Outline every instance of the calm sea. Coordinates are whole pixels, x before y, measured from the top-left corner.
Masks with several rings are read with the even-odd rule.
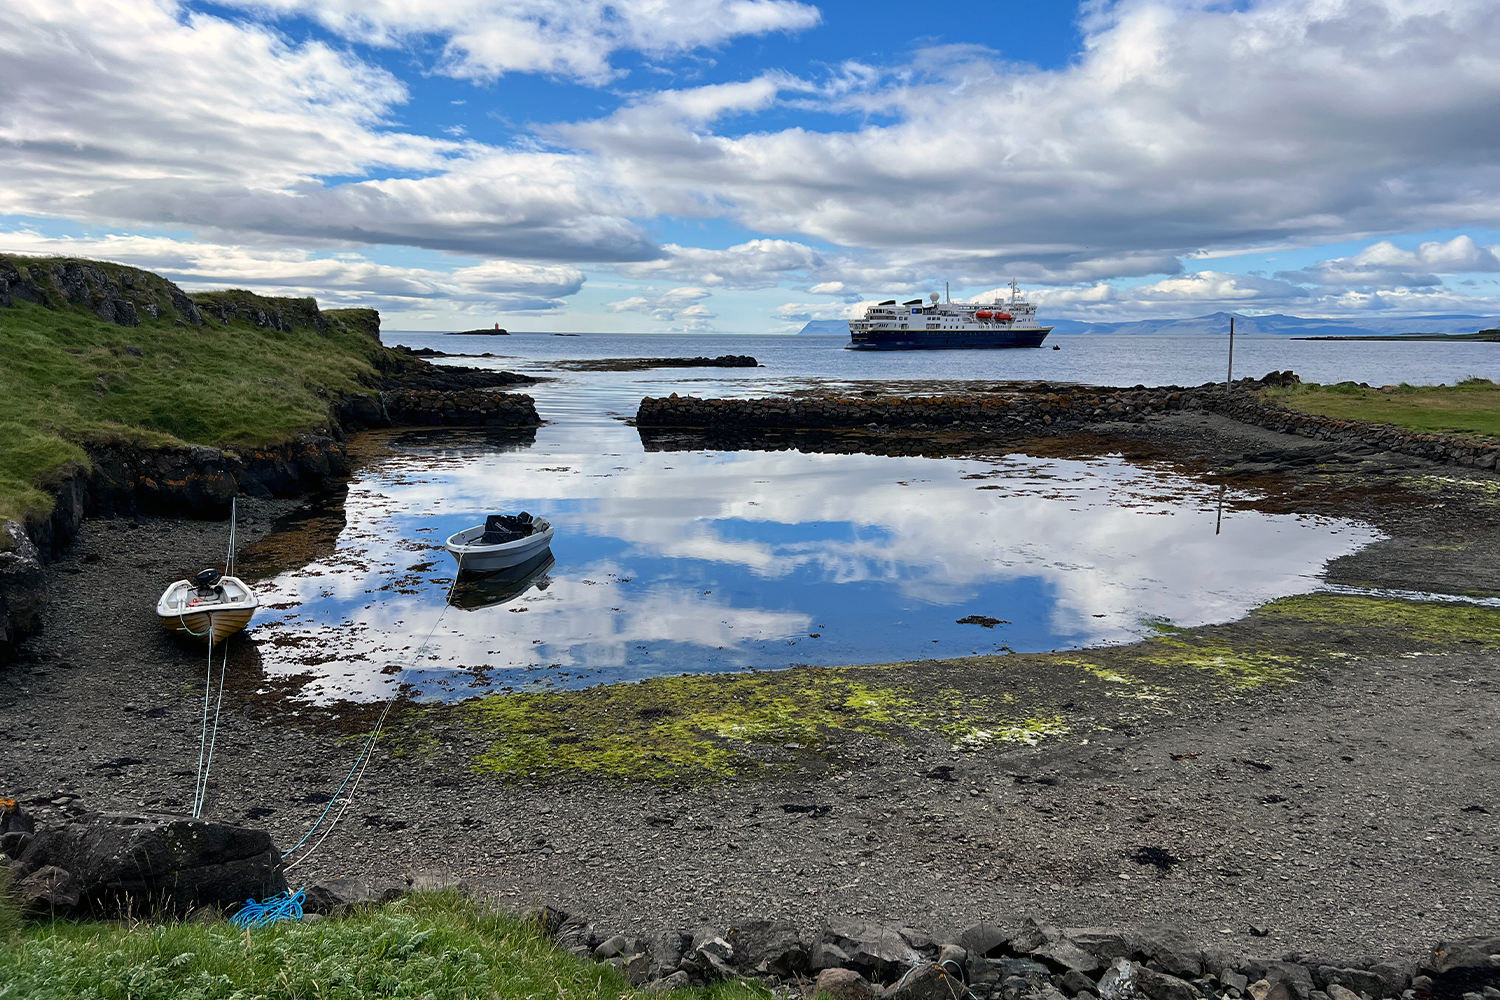
[[[713,450],[647,451],[628,418],[644,394],[754,395],[820,382],[873,380],[1036,379],[1123,384],[1196,384],[1223,376],[1225,341],[1207,338],[1092,336],[1059,338],[1060,349],[866,354],[842,350],[843,338],[786,336],[556,336],[460,337],[392,332],[386,341],[494,357],[450,361],[543,374],[547,380],[526,387],[545,423],[533,433],[505,435],[438,429],[394,435],[384,456],[358,469],[339,508],[287,528],[314,534],[331,522],[338,535],[287,548],[320,554],[305,566],[267,569],[254,636],[262,668],[315,699],[382,697],[401,676],[428,697],[455,699],[491,691],[633,680],[658,674],[862,663],[1011,651],[1037,651],[1133,640],[1167,619],[1182,626],[1232,620],[1266,600],[1319,588],[1325,564],[1380,537],[1369,524],[1286,511],[1248,487],[1223,489],[1167,463],[1133,461],[1117,454],[1033,456],[1012,452],[945,458]],[[1315,381],[1437,382],[1499,375],[1500,345],[1330,343],[1249,337],[1236,345],[1241,375],[1292,369]],[[514,573],[455,586],[443,539],[495,510],[546,515],[558,529],[549,554]],[[556,368],[560,359],[753,354],[764,368],[579,372]]]
[[[1037,379],[1111,385],[1194,385],[1226,378],[1228,338],[1136,335],[1053,335],[1042,349],[971,351],[859,352],[844,350],[845,337],[769,335],[514,334],[500,337],[385,331],[383,341],[459,353],[491,353],[504,356],[505,367],[521,370],[558,359],[749,354],[765,367],[751,372],[715,371],[731,380],[742,378],[807,378],[845,380],[902,379]],[[1236,338],[1234,375],[1259,377],[1272,370],[1294,370],[1305,380],[1327,384],[1348,380],[1372,384],[1452,384],[1472,375],[1500,380],[1500,343],[1310,341],[1265,336]]]

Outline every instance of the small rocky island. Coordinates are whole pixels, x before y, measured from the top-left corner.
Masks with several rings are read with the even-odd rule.
[[[723,355],[713,358],[703,357],[614,358],[561,360],[553,363],[556,368],[579,371],[634,371],[661,368],[755,368],[761,366],[753,356]]]

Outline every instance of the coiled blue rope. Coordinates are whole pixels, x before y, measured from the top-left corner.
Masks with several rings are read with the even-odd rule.
[[[289,890],[262,901],[247,899],[245,905],[231,918],[230,924],[245,930],[267,926],[280,921],[303,919],[303,904],[306,894],[305,889],[299,889],[295,893]]]

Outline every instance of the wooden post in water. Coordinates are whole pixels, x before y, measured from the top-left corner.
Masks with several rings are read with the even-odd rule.
[[[1233,358],[1234,350],[1235,318],[1231,314],[1229,322],[1229,345],[1228,368],[1227,382],[1232,382],[1233,378]]]

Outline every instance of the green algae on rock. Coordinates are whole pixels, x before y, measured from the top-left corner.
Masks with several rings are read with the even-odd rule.
[[[1060,717],[1012,719],[990,700],[957,697],[957,691],[920,692],[906,685],[879,684],[879,669],[802,667],[783,671],[735,675],[674,676],[565,692],[524,693],[486,697],[459,709],[471,733],[491,743],[475,760],[476,769],[512,779],[541,780],[564,777],[680,782],[753,777],[800,768],[821,759],[820,767],[836,766],[839,741],[859,736],[897,742],[913,731],[936,733],[961,750],[1001,741],[1032,743],[1067,731]]]
[[[841,668],[801,667],[775,672],[676,676],[576,690],[494,695],[435,712],[452,712],[467,736],[485,745],[474,757],[473,769],[505,779],[541,782],[582,779],[683,784],[838,770],[858,756],[856,743],[944,744],[949,752],[981,752],[1068,738],[1071,733],[1170,715],[1185,700],[1246,697],[1261,691],[1287,688],[1363,654],[1455,650],[1469,643],[1500,648],[1500,609],[1318,592],[1270,602],[1239,622],[1188,629],[1159,622],[1158,634],[1130,646]],[[403,750],[420,755],[433,747],[414,731]]]
[[[1416,644],[1444,646],[1481,645],[1487,648],[1500,648],[1500,609],[1459,602],[1417,601],[1348,594],[1319,593],[1284,598],[1257,609],[1255,615],[1269,621],[1294,620],[1340,630],[1343,635],[1402,637]]]

